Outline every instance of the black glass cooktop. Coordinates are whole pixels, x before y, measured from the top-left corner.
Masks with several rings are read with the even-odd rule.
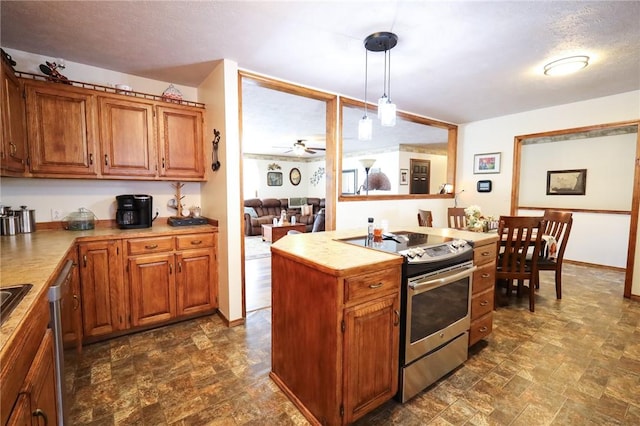
[[[339,241],[383,251],[395,253],[412,248],[419,247],[423,248],[442,244],[447,242],[454,241],[455,238],[402,231],[391,234],[383,234],[383,238],[381,242],[375,242],[369,239],[365,236],[344,239],[340,239]]]

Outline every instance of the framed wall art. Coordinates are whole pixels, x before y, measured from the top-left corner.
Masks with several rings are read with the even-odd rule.
[[[546,195],[585,195],[586,191],[586,183],[587,169],[575,169],[571,170],[565,170],[547,171],[547,178]]]
[[[474,174],[479,174],[500,173],[501,153],[487,153],[485,154],[478,154],[474,155]]]
[[[400,180],[399,184],[402,185],[408,185],[409,180],[408,171],[409,173],[408,169],[400,169]]]
[[[283,184],[283,177],[282,172],[268,172],[267,175],[267,185],[270,186],[282,186]]]

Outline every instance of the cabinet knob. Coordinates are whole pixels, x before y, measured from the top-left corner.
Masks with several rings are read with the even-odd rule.
[[[483,333],[487,331],[488,330],[487,326],[484,326],[480,328],[479,331],[479,332]]]
[[[490,274],[488,273],[484,273],[480,276],[483,278],[489,278],[490,276]]]
[[[484,300],[480,302],[480,306],[487,306],[489,302],[487,301],[489,300]]]

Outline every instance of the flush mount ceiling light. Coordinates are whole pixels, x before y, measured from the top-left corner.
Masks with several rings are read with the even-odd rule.
[[[364,40],[365,52],[365,98],[364,117],[359,121],[358,134],[360,140],[367,140],[371,139],[372,131],[372,123],[367,114],[367,87],[368,65],[368,52],[384,52],[385,56],[384,67],[383,94],[378,101],[378,116],[382,126],[394,126],[396,121],[396,105],[391,102],[390,93],[390,75],[391,59],[390,50],[396,46],[398,38],[394,33],[388,32],[378,32],[370,35]]]
[[[570,74],[578,71],[586,67],[589,63],[589,57],[585,55],[578,55],[560,59],[549,63],[544,66],[544,74],[553,76]]]

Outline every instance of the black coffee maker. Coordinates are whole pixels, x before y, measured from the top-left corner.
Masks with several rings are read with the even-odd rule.
[[[148,195],[116,195],[117,204],[116,221],[119,228],[124,229],[147,228],[152,226],[152,196]]]

